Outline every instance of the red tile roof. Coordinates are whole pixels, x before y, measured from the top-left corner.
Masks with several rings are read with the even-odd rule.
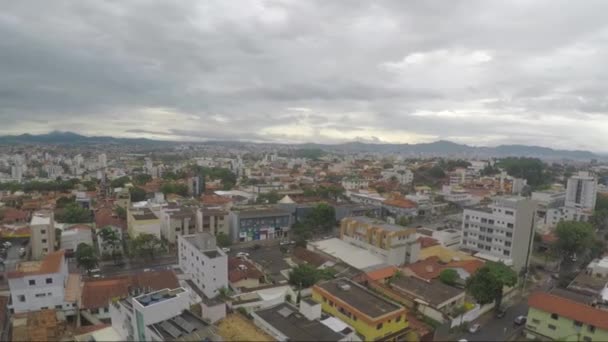
[[[429,237],[423,237],[425,236],[418,238],[418,243],[419,241],[422,249],[434,246],[439,245],[439,243],[436,239]]]
[[[383,203],[386,205],[395,207],[411,209],[409,208],[416,208],[417,204],[413,201],[403,198],[396,198],[392,199],[386,200]]]
[[[256,268],[253,264],[245,260],[238,258],[230,258],[228,261],[228,278],[231,283],[237,282],[244,279],[259,279],[263,277],[263,273]],[[241,269],[244,267],[246,269]]]
[[[604,330],[608,330],[608,311],[601,310],[585,304],[544,292],[534,292],[528,299],[528,305],[533,308],[547,312],[552,313],[596,327]]]
[[[107,226],[114,226],[122,228],[123,230],[126,229],[127,225],[125,220],[122,220],[116,216],[113,216],[113,209],[109,207],[104,207],[98,209],[95,213],[95,223],[97,228],[100,229]]]
[[[202,204],[211,205],[223,205],[231,202],[233,201],[229,198],[223,196],[215,195],[205,195],[201,196],[200,201]]]
[[[10,207],[6,208],[1,210],[2,221],[2,223],[6,223],[23,222],[28,220],[29,214],[28,212],[20,210]]]
[[[297,247],[293,250],[293,254],[296,258],[313,266],[318,267],[331,260],[331,259],[319,254],[302,247]]]
[[[20,271],[18,266],[16,271],[8,272],[8,278],[20,278],[24,276],[37,275],[56,273],[60,271],[62,264],[64,260],[64,250],[60,250],[48,254],[44,257],[40,263],[39,267],[35,267],[35,269],[29,270],[24,270]]]
[[[123,298],[129,296],[129,288],[139,288],[150,287],[152,291],[167,288],[173,289],[179,287],[179,283],[175,274],[172,270],[164,270],[160,271],[154,271],[138,273],[132,275],[85,281],[82,290],[81,308],[92,309],[106,307],[111,299],[116,298]]]
[[[448,263],[442,263],[437,255],[428,258],[406,266],[405,269],[408,269],[414,273],[421,279],[430,280],[437,278],[444,269],[453,268],[462,268],[470,274],[475,273],[478,269],[484,265],[484,262],[476,259],[472,260],[452,261]]]
[[[371,271],[366,273],[366,275],[369,280],[376,281],[383,280],[392,277],[398,270],[398,268],[394,266],[388,266],[383,268]]]

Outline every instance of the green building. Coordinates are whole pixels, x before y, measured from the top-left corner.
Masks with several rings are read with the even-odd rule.
[[[544,292],[536,292],[528,298],[529,309],[526,328],[527,337],[533,337],[539,340],[582,341],[608,341],[608,311],[602,310],[591,305],[590,297],[563,290],[557,290],[550,293]]]

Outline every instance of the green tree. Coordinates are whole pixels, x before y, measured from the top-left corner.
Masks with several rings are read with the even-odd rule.
[[[289,275],[289,283],[294,286],[297,286],[301,288],[307,288],[313,285],[318,281],[321,280],[321,274],[313,267],[307,264],[303,264],[293,268]]]
[[[501,160],[498,164],[498,166],[506,171],[511,176],[519,178],[523,178],[527,180],[528,185],[535,188],[551,183],[552,177],[546,169],[545,164],[540,159],[534,158],[520,158],[510,157]]]
[[[91,210],[80,207],[77,203],[70,203],[63,209],[56,214],[55,217],[58,222],[65,223],[85,223],[92,222]]]
[[[261,194],[257,197],[256,202],[256,203],[260,204],[265,203],[272,204],[276,204],[281,198],[281,197],[278,193],[278,192],[273,190],[267,193]]]
[[[432,177],[437,179],[439,178],[443,178],[446,176],[444,170],[439,166],[433,166],[430,170],[429,168],[428,174]]]
[[[216,236],[216,241],[218,246],[223,247],[227,247],[231,245],[232,243],[230,237],[223,232],[219,232]]]
[[[109,227],[103,227],[97,234],[98,238],[102,239],[102,245],[107,249],[111,249],[112,258],[115,264],[120,260],[121,255],[120,250],[121,245],[122,247],[122,242],[118,233],[114,230]]]
[[[400,216],[402,217],[399,217],[396,223],[401,226],[405,226],[404,227],[410,224],[411,220],[409,217],[405,216]]]
[[[162,185],[160,190],[166,195],[169,194],[177,194],[181,196],[187,196],[188,194],[188,188],[186,185],[173,182],[167,182]]]
[[[86,270],[89,275],[90,271],[96,267],[98,263],[98,259],[96,255],[95,256],[95,251],[93,247],[85,243],[80,243],[77,247],[75,255],[76,260],[78,267],[82,267]]]
[[[495,301],[495,308],[497,311],[502,303],[503,293],[503,288],[506,286],[514,286],[517,282],[517,273],[503,263],[488,262],[474,274],[468,278],[466,285],[466,290],[475,298],[477,302],[483,305]]]
[[[68,205],[74,203],[75,203],[75,197],[73,196],[68,196],[66,197],[60,197],[60,198],[56,200],[56,208],[61,209],[59,208],[64,208]]]
[[[568,257],[576,253],[582,252],[590,248],[594,242],[595,238],[595,235],[593,227],[590,223],[585,222],[567,221],[563,221],[558,224],[555,233],[557,237],[556,247],[561,253],[563,257]]]
[[[130,182],[130,178],[128,176],[124,176],[115,179],[110,182],[110,186],[113,188],[121,188],[125,186],[126,184]]]
[[[335,209],[331,206],[325,203],[320,203],[312,209],[310,213],[306,216],[305,223],[309,225],[316,230],[328,231],[332,229],[335,225],[336,221],[335,216]]]
[[[134,254],[143,257],[149,257],[153,259],[157,253],[161,251],[163,247],[160,239],[154,235],[150,234],[139,234],[136,238],[131,240],[131,249]]]
[[[133,187],[129,189],[129,191],[131,198],[131,202],[136,202],[145,201],[146,199],[146,191],[141,188],[137,187]]]
[[[127,211],[125,208],[118,206],[116,206],[115,211],[118,217],[121,219],[125,220],[127,216]]]
[[[144,185],[150,181],[152,180],[152,179],[151,175],[145,174],[138,174],[134,176],[133,180],[136,186],[137,185]]]
[[[82,184],[86,189],[88,191],[95,191],[97,186],[97,182],[93,180],[86,180],[88,181],[84,181]]]
[[[440,273],[439,277],[440,281],[444,283],[444,284],[451,285],[452,286],[456,284],[459,278],[458,272],[456,270],[452,269],[445,269]]]

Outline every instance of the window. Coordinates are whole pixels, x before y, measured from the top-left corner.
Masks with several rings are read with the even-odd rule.
[[[46,278],[46,284],[52,284],[53,283],[52,278]]]
[[[548,324],[548,328],[552,330],[556,330],[556,326],[551,324]]]
[[[551,318],[555,320],[558,320],[559,316],[557,314],[553,313],[552,315],[551,313]]]
[[[45,306],[46,307],[41,307],[41,310],[46,310],[49,308]]]
[[[383,325],[383,323],[381,323],[377,325],[377,330],[378,330],[382,329]]]
[[[44,229],[43,228],[40,232],[42,233],[40,234],[46,234],[46,230]]]
[[[506,237],[512,237],[512,233],[506,233]]]
[[[20,302],[24,302],[26,301],[25,296],[26,295],[18,295],[18,301]]]
[[[596,332],[595,331],[595,326],[591,325],[588,325],[587,330],[592,333]]]
[[[56,304],[55,309],[62,309],[62,305],[57,305]]]
[[[509,228],[513,228],[514,227],[513,223],[507,223],[507,227]]]
[[[36,283],[35,279],[30,279],[28,282],[30,286],[32,286],[36,285]]]
[[[47,243],[47,239],[42,239],[41,242],[43,243]]]
[[[44,293],[38,293],[40,294],[36,294],[35,297],[40,298],[40,297],[44,297],[47,295]]]
[[[513,211],[509,211],[505,210],[505,214],[508,215],[513,216],[514,214],[514,212]]]
[[[43,248],[43,252],[46,253],[48,252],[48,248]]]

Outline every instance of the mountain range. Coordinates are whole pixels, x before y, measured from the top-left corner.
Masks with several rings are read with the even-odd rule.
[[[502,157],[511,156],[534,157],[545,159],[565,159],[588,160],[599,157],[590,151],[574,150],[560,150],[544,147],[524,145],[501,145],[494,147],[481,147],[455,143],[449,141],[441,140],[431,143],[409,144],[394,144],[351,142],[339,144],[325,144],[307,143],[295,145],[279,144],[271,144],[278,146],[289,146],[295,148],[313,148],[336,152],[351,153],[397,153],[409,156],[444,156],[475,157]],[[37,144],[68,144],[72,145],[87,144],[115,144],[148,145],[186,143],[137,138],[118,138],[106,136],[86,136],[71,132],[54,131],[47,134],[35,135],[27,134],[8,136],[0,136],[0,145]],[[210,141],[199,144],[235,146],[250,145],[255,143],[228,141]]]

